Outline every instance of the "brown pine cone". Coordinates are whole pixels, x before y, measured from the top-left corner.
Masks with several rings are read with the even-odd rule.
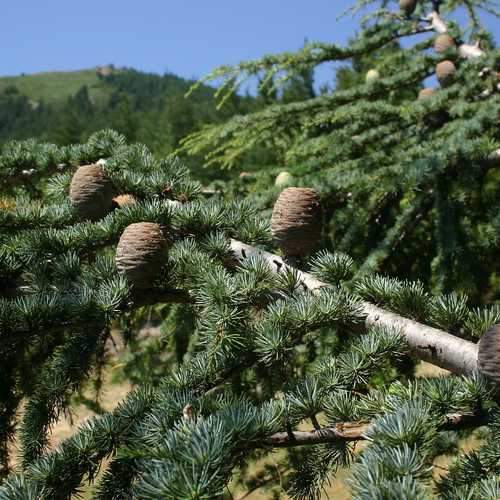
[[[493,325],[484,333],[479,342],[478,359],[479,368],[481,372],[496,382],[500,382],[500,325]]]
[[[322,211],[319,199],[314,189],[291,187],[282,191],[274,206],[271,226],[274,242],[283,252],[286,256],[301,257],[310,253],[317,245],[321,236],[322,224]]]
[[[116,249],[116,253],[115,260],[118,271],[125,275],[130,282],[137,288],[150,288],[154,280],[158,275],[167,257],[168,244],[159,224],[147,222],[142,222],[129,225],[122,234]]]
[[[74,174],[70,186],[69,197],[72,205],[80,216],[85,219],[95,220],[104,217],[112,209],[113,197],[115,194],[115,190],[111,181],[106,175],[102,166],[95,164],[79,167]]]
[[[453,80],[456,73],[456,69],[455,65],[452,61],[446,60],[437,64],[436,69],[436,73],[438,80],[442,87],[445,87],[451,84]]]
[[[442,33],[435,38],[434,44],[434,48],[437,53],[441,53],[445,52],[450,49],[455,47],[455,41],[450,35],[446,33]]]
[[[417,4],[417,0],[400,0],[399,3],[400,8],[405,14],[409,16],[410,15],[415,11]]]

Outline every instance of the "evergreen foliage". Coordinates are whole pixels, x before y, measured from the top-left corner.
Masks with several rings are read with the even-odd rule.
[[[421,20],[429,8],[467,6],[477,28],[476,7],[488,7],[491,1],[420,2],[413,18],[393,11],[385,0],[357,39],[347,48],[311,43],[298,52],[215,71],[214,76],[228,76],[219,93],[225,100],[238,75],[261,73],[264,89],[286,71],[285,92],[273,94],[273,104],[254,114],[240,116],[191,136],[184,144],[196,153],[211,147],[212,157],[229,165],[241,158],[294,158],[299,184],[316,187],[324,202],[327,227],[323,248],[309,257],[285,260],[262,249],[273,249],[269,208],[279,189],[256,191],[271,175],[254,168],[255,185],[224,183],[227,196],[211,195],[191,174],[181,159],[153,154],[149,148],[111,129],[93,133],[85,143],[58,146],[35,139],[5,143],[0,150],[2,206],[0,216],[0,350],[3,378],[0,388],[0,499],[61,499],[80,494],[85,483],[93,484],[93,498],[198,499],[228,497],[233,487],[249,490],[266,484],[270,495],[316,499],[340,467],[351,466],[350,493],[356,499],[497,498],[500,473],[500,412],[497,385],[479,369],[477,340],[500,319],[497,304],[476,305],[490,289],[482,284],[496,272],[497,189],[482,178],[496,173],[497,159],[491,156],[498,143],[497,52],[489,46],[481,57],[459,62],[458,81],[427,101],[414,102],[405,91],[433,72],[437,57],[427,51],[428,39],[411,48],[393,47],[394,38],[424,30]],[[102,369],[112,334],[131,347],[124,373],[137,385],[114,409],[89,419],[56,448],[50,446],[51,428],[92,374]],[[115,266],[116,246],[125,228],[138,222],[158,223],[169,246],[162,255],[162,267],[148,288],[137,289]],[[387,46],[379,79],[316,96],[311,91],[310,68],[322,61],[351,59]],[[134,202],[121,206],[116,202],[100,220],[84,220],[69,199],[70,180],[79,166],[98,163],[117,193],[133,195]],[[140,322],[152,307],[163,320],[161,340],[143,349]],[[421,358],[451,369],[452,374],[431,378],[415,378],[414,367]],[[277,449],[275,470],[252,471],[250,466]],[[477,450],[463,454],[457,450],[458,439],[473,435],[479,439]],[[455,456],[452,466],[438,478],[434,459],[446,453]],[[386,262],[404,278],[374,273]],[[257,144],[270,139],[277,151],[249,151]],[[12,440],[19,445],[19,463],[11,469]],[[491,212],[481,212],[483,191],[489,191]],[[446,123],[436,124],[436,116],[447,111]],[[135,75],[119,84],[134,88]],[[74,101],[86,103],[85,90]]]
[[[269,88],[276,89],[290,80],[297,70],[308,71],[323,63],[341,62],[343,66],[337,70],[337,88],[303,100],[269,103],[264,109],[242,116],[236,116],[221,124],[209,125],[183,139],[181,151],[205,155],[205,165],[220,169],[238,167],[247,171],[248,156],[256,147],[273,151],[274,162],[260,166],[250,180],[246,178],[233,189],[243,189],[262,209],[270,209],[276,197],[272,178],[284,169],[296,178],[295,185],[315,188],[324,202],[328,224],[324,244],[330,249],[349,253],[359,265],[359,274],[379,271],[422,280],[437,293],[456,291],[466,292],[477,303],[498,298],[498,190],[498,65],[499,53],[480,23],[480,9],[494,10],[494,2],[430,1],[421,0],[413,16],[402,15],[394,2],[360,1],[355,8],[365,7],[362,29],[346,48],[324,43],[309,43],[298,52],[268,56],[231,67],[223,66],[213,71],[202,81],[223,81],[218,93],[221,105],[245,80],[256,76]],[[423,85],[435,85],[436,66],[443,60],[453,60],[457,71],[449,85],[438,87],[433,95],[424,99],[417,97]],[[453,36],[456,46],[444,52],[436,52],[433,47],[435,36],[445,30]],[[472,30],[463,29],[447,17],[457,11],[469,13]],[[378,78],[365,79],[370,68],[377,71]]]
[[[470,310],[463,296],[430,296],[421,285],[379,277],[365,278],[352,287],[353,261],[346,254],[317,253],[309,264],[312,273],[331,284],[314,293],[301,285],[301,275],[291,269],[275,275],[265,260],[252,257],[235,267],[229,237],[269,246],[269,225],[249,203],[206,200],[178,160],[157,160],[141,145],[126,146],[124,138],[113,132],[102,132],[81,146],[59,148],[34,142],[10,145],[1,159],[6,176],[22,176],[25,163],[19,162],[15,146],[30,150],[41,179],[33,186],[18,184],[14,207],[2,213],[2,278],[6,284],[1,302],[2,359],[7,380],[2,416],[4,464],[14,430],[15,412],[23,397],[28,399],[19,430],[23,469],[6,477],[0,489],[0,498],[60,498],[76,492],[84,480],[94,481],[103,458],[114,457],[97,485],[96,498],[207,498],[222,495],[235,467],[276,446],[293,447],[282,461],[288,471],[285,486],[294,498],[314,497],[333,471],[354,460],[353,442],[368,439],[371,444],[353,470],[353,494],[362,499],[394,490],[397,499],[428,491],[429,465],[439,452],[439,434],[470,417],[472,427],[494,420],[497,407],[486,379],[477,374],[418,382],[404,381],[409,349],[397,328],[375,327],[358,336],[364,315],[360,299],[367,299],[408,316],[441,326],[453,326],[462,336],[473,337],[498,319],[498,314]],[[125,339],[131,342],[136,334],[132,313],[146,303],[173,301],[191,302],[170,306],[174,319],[180,310],[197,318],[172,327],[170,344],[178,354],[162,376],[143,381],[113,412],[94,418],[54,451],[46,447],[51,426],[103,355],[103,344],[120,318]],[[119,234],[130,222],[153,221],[165,227],[173,243],[161,274],[148,292],[136,291],[117,272],[112,257]],[[67,199],[69,175],[79,163],[104,158],[106,172],[120,190],[134,194],[136,204],[118,208],[99,221],[79,221]],[[308,450],[297,456],[292,429],[309,419],[316,433]],[[321,440],[322,431],[352,423],[357,432]],[[45,179],[51,169],[43,154],[50,149],[62,172]],[[478,488],[492,488],[488,474]],[[438,488],[445,496],[450,488],[445,480]],[[461,476],[459,465],[452,473]],[[389,443],[396,452],[387,453]],[[38,198],[45,199],[42,211]]]

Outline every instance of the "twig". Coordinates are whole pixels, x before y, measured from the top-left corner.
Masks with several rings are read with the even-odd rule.
[[[263,446],[269,446],[275,448],[322,444],[336,442],[347,442],[358,441],[367,439],[367,433],[377,425],[372,422],[345,422],[318,430],[304,431],[294,431],[292,437],[286,432],[279,432],[272,435],[263,441]],[[470,414],[450,414],[446,416],[444,423],[438,428],[441,430],[455,430],[478,427],[484,425],[488,422],[487,416],[483,414],[472,415]]]
[[[264,446],[279,447],[288,447],[328,443],[338,441],[343,441],[347,442],[365,439],[365,435],[372,426],[372,423],[353,422],[347,423],[339,423],[332,427],[327,427],[318,430],[316,429],[309,431],[293,431],[293,440],[287,432],[279,432],[272,435],[263,441]]]
[[[248,497],[254,492],[272,482],[276,479],[273,475],[266,477],[261,480],[241,496],[236,499],[237,500],[243,500]],[[278,467],[278,473],[280,476],[280,472]]]

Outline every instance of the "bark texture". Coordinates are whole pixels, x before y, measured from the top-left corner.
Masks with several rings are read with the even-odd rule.
[[[469,374],[479,369],[478,360],[478,344],[465,340],[446,332],[403,317],[367,302],[363,302],[363,310],[366,316],[365,323],[367,327],[378,324],[398,329],[405,338],[411,350],[418,358],[457,374]],[[280,257],[235,240],[231,240],[231,247],[236,257],[240,260],[258,256],[268,262],[271,270],[278,273],[286,269],[287,265]],[[298,271],[304,286],[314,292],[328,285],[306,273]]]
[[[342,422],[330,427],[308,431],[278,432],[268,437],[264,442],[264,446],[270,446],[274,448],[312,445],[335,442],[344,442],[364,440],[371,429],[375,428],[375,424],[371,422]],[[484,425],[488,422],[487,417],[482,414],[474,415],[458,414],[448,414],[440,428],[442,430],[458,430],[468,428],[473,428]]]

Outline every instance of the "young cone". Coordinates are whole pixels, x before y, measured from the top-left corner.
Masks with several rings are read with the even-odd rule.
[[[409,16],[410,15],[415,11],[417,4],[417,0],[400,0],[399,3],[400,8],[405,14]]]
[[[122,194],[113,198],[113,202],[114,206],[120,208],[125,206],[134,205],[137,201],[133,195],[129,194]]]
[[[365,79],[366,83],[372,82],[377,80],[380,79],[380,73],[378,70],[374,69],[369,69],[371,70],[368,70],[365,76]]]
[[[110,179],[106,175],[102,166],[96,164],[80,166],[74,174],[70,186],[70,191],[69,195],[71,203],[81,218],[95,220],[103,217],[111,210],[115,191],[114,187]]]
[[[123,273],[136,288],[149,288],[159,272],[166,257],[167,243],[159,224],[146,222],[132,224],[127,227],[122,234],[116,249],[115,261],[119,272]]]
[[[285,171],[279,173],[275,180],[275,186],[278,187],[284,188],[285,187],[290,186],[295,182],[295,178],[289,172]]]
[[[322,222],[322,212],[319,199],[314,189],[290,187],[282,191],[274,206],[271,226],[274,242],[283,252],[286,256],[295,257],[302,257],[310,253],[316,246],[321,236]]]
[[[455,64],[452,61],[446,60],[437,64],[436,69],[436,74],[439,82],[442,87],[444,87],[448,85],[452,82],[456,72]]]
[[[434,48],[437,53],[443,53],[452,48],[455,47],[455,41],[450,35],[446,33],[442,33],[436,37],[434,44]]]
[[[420,91],[418,95],[418,100],[421,100],[426,98],[431,97],[436,94],[436,90],[432,88],[425,88],[421,90]]]
[[[497,382],[500,382],[500,325],[494,325],[488,329],[481,338],[479,342],[478,359],[478,364],[481,371],[484,374]]]

